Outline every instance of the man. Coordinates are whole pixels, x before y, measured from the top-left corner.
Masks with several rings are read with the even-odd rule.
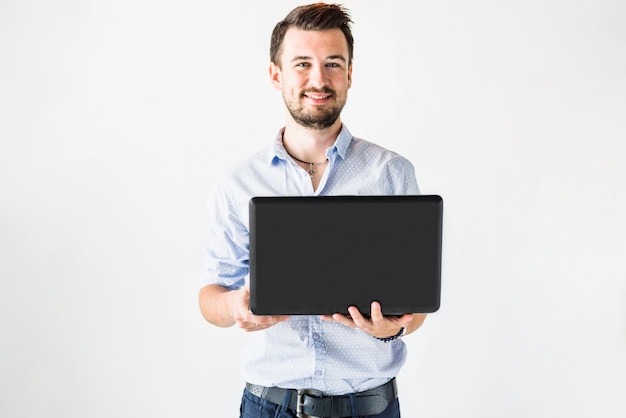
[[[252,196],[292,195],[419,194],[412,165],[404,158],[379,146],[352,136],[339,117],[352,81],[353,40],[350,27],[351,19],[346,9],[338,5],[319,3],[295,8],[274,29],[271,40],[269,74],[273,86],[281,92],[286,106],[286,122],[270,148],[252,156],[221,179],[210,193],[209,204],[212,216],[210,221],[206,282],[200,293],[201,312],[209,322],[220,327],[236,326],[250,333],[249,344],[243,349],[241,370],[247,383],[242,400],[241,417],[295,417],[298,402],[304,404],[299,416],[392,418],[400,416],[395,378],[406,357],[406,348],[400,337],[419,329],[426,315],[383,316],[380,304],[372,301],[370,317],[363,316],[356,307],[348,307],[349,315],[335,314],[331,316],[255,316],[249,311],[248,264],[248,202]]]

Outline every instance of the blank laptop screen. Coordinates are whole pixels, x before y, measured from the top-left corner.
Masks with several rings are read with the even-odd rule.
[[[397,315],[405,313],[429,313],[439,309],[441,288],[442,220],[443,200],[438,195],[417,195],[413,196],[332,196],[310,197],[255,197],[250,200],[250,309],[256,315],[285,315],[346,313],[349,306],[357,306],[362,313],[369,314],[371,301],[379,301],[385,315]]]

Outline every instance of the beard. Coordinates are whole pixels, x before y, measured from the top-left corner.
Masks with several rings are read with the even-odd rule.
[[[339,98],[333,90],[329,89],[309,90],[307,92],[325,93],[332,94],[332,97],[336,98],[335,102],[328,105],[323,108],[318,107],[311,111],[307,111],[299,100],[288,101],[283,92],[283,97],[285,104],[293,119],[300,125],[307,128],[318,130],[323,130],[333,125],[339,117],[342,110],[346,102],[346,97]],[[303,92],[300,97],[305,93]]]

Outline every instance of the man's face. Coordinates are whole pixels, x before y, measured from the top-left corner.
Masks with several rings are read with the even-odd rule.
[[[347,99],[347,91],[351,85],[351,76],[352,68],[349,64],[348,44],[340,28],[321,31],[306,31],[291,27],[286,33],[281,47],[280,66],[270,63],[270,76],[276,89],[281,90],[286,106],[294,120],[300,125],[315,129],[324,129],[333,125],[338,119]]]

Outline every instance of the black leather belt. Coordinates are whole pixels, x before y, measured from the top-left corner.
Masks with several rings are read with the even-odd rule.
[[[279,405],[282,405],[289,391],[290,395],[288,408],[295,411],[298,418],[339,418],[352,416],[352,404],[349,395],[325,396],[319,391],[310,389],[297,390],[274,387],[268,387],[247,383],[246,388],[250,393]],[[364,416],[380,414],[386,409],[389,403],[397,398],[397,387],[395,378],[387,383],[372,389],[354,394],[356,407],[355,415]]]

